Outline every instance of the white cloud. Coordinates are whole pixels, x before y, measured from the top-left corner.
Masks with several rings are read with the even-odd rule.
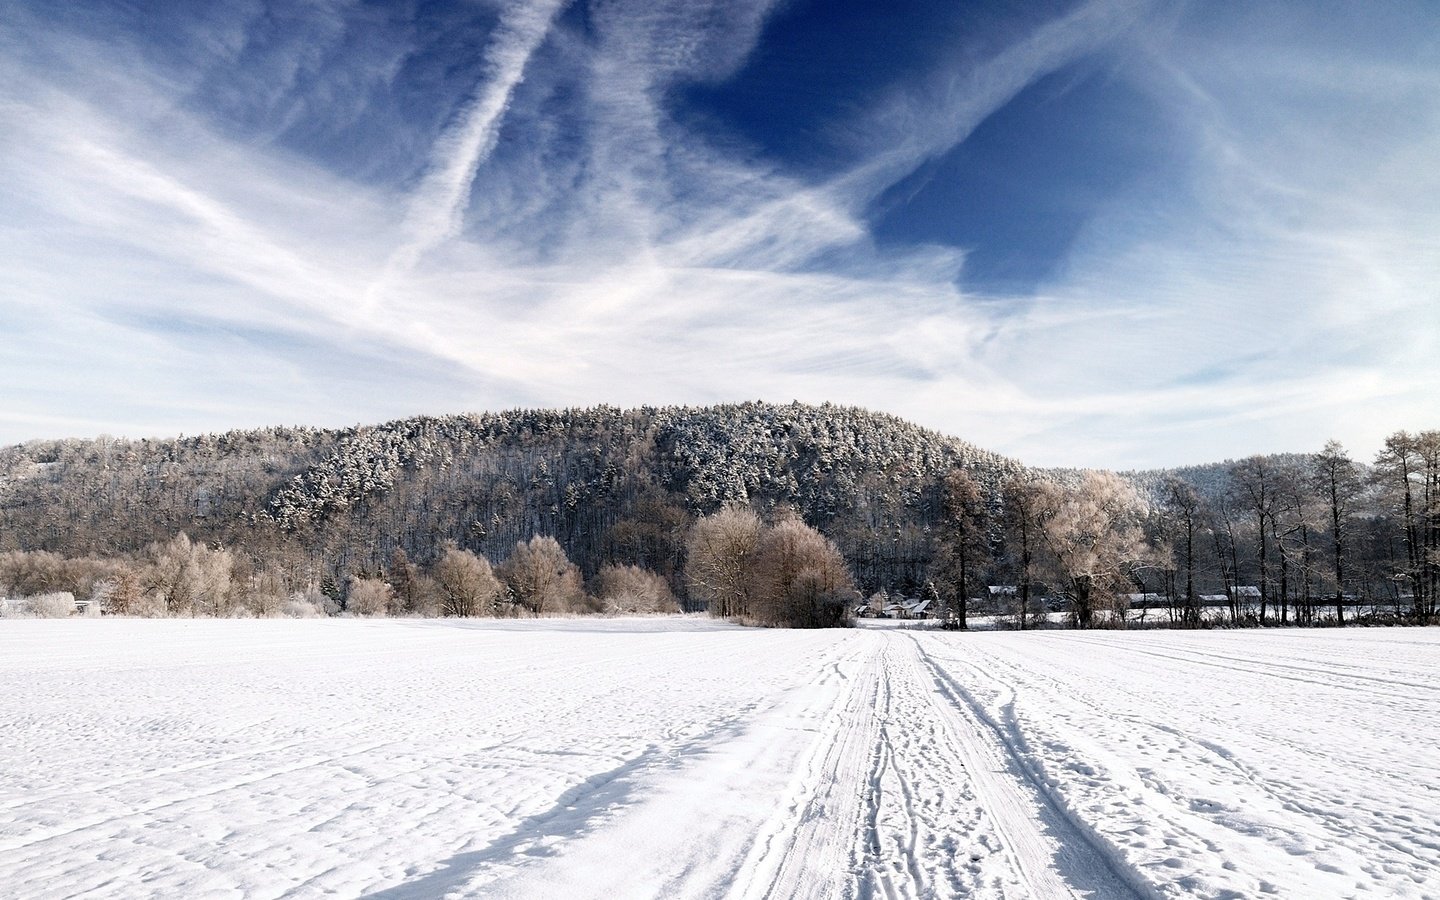
[[[531,59],[564,4],[564,0],[540,0],[534,3],[518,2],[505,10],[485,52],[485,78],[453,125],[442,134],[434,148],[430,167],[411,197],[403,225],[406,241],[392,253],[381,275],[366,293],[369,307],[381,301],[393,282],[412,271],[423,255],[445,241],[457,237],[462,229],[462,214],[475,179],[476,169],[492,152],[498,140],[501,121]]]
[[[411,413],[525,405],[695,403],[755,397],[857,403],[892,412],[1042,464],[1132,465],[1316,446],[1332,433],[1364,452],[1388,429],[1420,427],[1436,384],[1439,185],[1434,69],[1301,54],[1285,62],[1254,48],[1224,55],[1172,22],[1153,24],[1141,3],[1089,3],[980,63],[952,61],[921,89],[895,95],[851,124],[874,141],[860,166],[823,182],[805,181],[691,136],[666,115],[665,93],[680,79],[722,79],[744,61],[771,5],[620,3],[598,6],[583,41],[557,20],[558,2],[501,6],[501,26],[478,48],[486,75],[441,135],[413,191],[345,178],[266,139],[245,142],[187,104],[201,75],[153,68],[141,54],[51,34],[46,52],[70,62],[64,76],[21,53],[0,62],[0,190],[8,226],[0,226],[1,322],[26,329],[0,358],[0,380],[22,387],[0,422],[0,440],[67,433],[188,431],[296,420],[331,425]],[[1127,69],[1180,118],[1190,142],[1173,191],[1124,195],[1094,218],[1062,276],[1025,304],[963,295],[954,285],[962,250],[880,250],[871,244],[861,210],[895,178],[953,146],[1026,85],[1078,58],[1125,46]],[[1343,106],[1369,106],[1390,97],[1411,123],[1384,141],[1346,124]],[[1326,116],[1297,115],[1286,98],[1348,84]],[[346,69],[345,83],[385,83],[404,54],[388,52],[369,74]],[[293,82],[322,63],[281,54],[275,61]],[[1316,148],[1353,141],[1385,153],[1327,153]],[[502,147],[504,128],[523,130],[526,141]],[[232,34],[215,53],[237,53],[245,39]],[[347,93],[335,101],[353,112],[366,101]],[[38,36],[8,31],[0,48]]]

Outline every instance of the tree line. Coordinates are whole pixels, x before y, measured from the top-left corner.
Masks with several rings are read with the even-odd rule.
[[[182,532],[203,545],[224,547],[245,567],[276,572],[293,591],[385,570],[397,548],[420,565],[431,566],[447,541],[498,562],[534,535],[552,535],[588,582],[607,566],[636,566],[662,575],[683,602],[689,597],[684,571],[689,529],[698,518],[739,503],[769,518],[787,509],[837,543],[859,582],[913,592],[924,584],[939,516],[939,473],[962,466],[988,485],[1024,468],[1018,463],[881,413],[828,405],[744,403],[710,407],[509,411],[465,416],[421,417],[350,429],[272,428],[158,440],[41,441],[0,449],[0,550],[46,551],[73,558],[136,556]]]
[[[0,589],[21,597],[59,590],[87,598],[99,583],[122,599],[162,597],[165,613],[273,615],[277,610],[403,614],[538,614],[624,610],[619,598],[633,595],[635,611],[670,603],[762,623],[825,623],[863,595],[930,596],[957,619],[992,612],[1026,628],[1059,605],[1077,626],[1145,620],[1185,625],[1225,622],[1315,624],[1385,614],[1420,621],[1434,617],[1440,538],[1437,432],[1396,433],[1371,465],[1350,459],[1341,447],[1163,472],[1113,473],[1037,470],[888,416],[846,407],[749,403],[701,408],[538,410],[406,420],[355,429],[263,429],[158,441],[49,441],[0,449]],[[754,571],[719,582],[707,552],[733,543]],[[521,574],[532,556],[556,571],[555,585],[532,589]],[[454,583],[481,585],[466,594],[448,590]]]
[[[1193,627],[1219,622],[1230,625],[1346,624],[1348,620],[1432,622],[1440,588],[1440,431],[1391,434],[1371,466],[1361,465],[1333,440],[1318,453],[1255,457],[1195,470],[1151,473],[1065,472],[1008,478],[993,496],[961,469],[945,478],[945,524],[935,563],[936,594],[963,626],[971,604],[978,601],[1024,628],[1038,621],[1056,601],[1077,628],[1144,621],[1152,609],[1163,624]],[[1004,583],[995,597],[976,596],[977,587]]]
[[[0,560],[0,614],[46,617],[72,615],[81,596],[95,613],[151,617],[317,617],[321,615],[503,617],[590,614],[646,614],[679,612],[680,607],[667,579],[636,565],[605,565],[587,582],[554,537],[538,535],[517,543],[498,566],[483,555],[447,542],[427,565],[416,564],[398,547],[382,571],[352,574],[343,585],[329,580],[299,588],[275,568],[256,568],[224,547],[196,543],[183,533],[125,558],[69,558],[46,551],[6,551]],[[751,509],[732,506],[695,521],[688,534],[686,586],[714,615],[748,624],[797,627],[831,627],[845,624],[857,591],[839,547],[787,510],[767,522]]]
[[[539,616],[555,614],[633,614],[679,612],[679,605],[666,579],[634,565],[606,565],[587,584],[554,537],[536,536],[517,544],[498,566],[483,555],[447,543],[428,564],[419,565],[397,548],[385,569],[353,574],[344,581],[297,582],[275,567],[259,566],[223,547],[197,543],[183,533],[130,556],[69,558],[46,551],[8,551],[0,554],[0,596],[11,595],[10,612],[44,616],[70,614],[78,596],[105,613],[149,617],[313,617],[345,613],[358,616]],[[69,608],[55,602],[57,597],[69,598]]]

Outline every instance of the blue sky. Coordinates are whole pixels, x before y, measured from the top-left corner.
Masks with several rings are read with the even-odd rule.
[[[0,441],[106,433],[139,437],[288,423],[340,425],[411,415],[529,406],[827,400],[885,410],[1037,464],[1150,467],[1315,447],[1334,436],[1367,456],[1389,431],[1440,426],[1440,8],[1431,3],[1001,3],[718,0],[383,2],[0,2]]]

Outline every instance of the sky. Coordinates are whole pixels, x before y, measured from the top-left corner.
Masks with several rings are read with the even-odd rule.
[[[331,426],[516,407],[826,401],[889,412],[1032,464],[1128,468],[1188,464],[1269,452],[1314,450],[1333,437],[1365,459],[1389,432],[1440,427],[1440,6],[1432,2],[926,2],[922,0],[509,0],[271,3],[260,0],[0,0],[0,443],[71,436],[164,436],[283,424]]]

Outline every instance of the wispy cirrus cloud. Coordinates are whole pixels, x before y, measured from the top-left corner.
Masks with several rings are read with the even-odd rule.
[[[412,194],[402,226],[405,241],[392,253],[380,277],[371,285],[367,299],[371,305],[381,300],[390,283],[411,271],[424,253],[459,235],[463,226],[462,214],[475,179],[476,168],[487,159],[497,143],[501,120],[531,58],[564,5],[564,0],[542,0],[533,4],[517,4],[505,10],[483,54],[485,64],[482,81],[455,122],[435,141],[430,166]]]
[[[1436,60],[1420,45],[1398,58],[1329,46],[1329,30],[1282,49],[1247,37],[1264,30],[1122,1],[1084,3],[1002,40],[928,60],[929,74],[865,94],[818,139],[845,143],[844,163],[817,170],[696,122],[686,86],[725,84],[742,72],[781,10],[768,3],[550,1],[387,11],[353,4],[202,6],[160,28],[161,43],[121,20],[83,25],[33,8],[0,30],[0,57],[1,320],[26,336],[0,355],[0,378],[18,387],[0,423],[0,440],[61,433],[187,431],[298,420],[329,425],[412,413],[522,405],[701,402],[750,397],[843,401],[891,411],[1036,462],[1122,465],[1174,462],[1314,445],[1330,433],[1363,446],[1412,421],[1436,385],[1435,228]],[[999,296],[962,290],[966,246],[876,243],[870,207],[893,183],[972,140],[977,128],[1044,77],[1100,59],[1104,75],[1147,93],[1183,140],[1160,176],[1135,181],[1084,211],[1085,225],[1052,276],[1031,296]]]

